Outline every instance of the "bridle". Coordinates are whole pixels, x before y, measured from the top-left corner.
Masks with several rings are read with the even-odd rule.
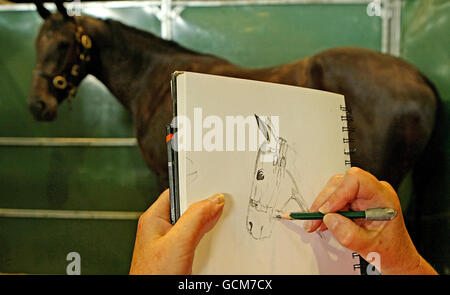
[[[48,80],[48,84],[60,104],[68,96],[70,100],[76,95],[77,87],[87,72],[87,66],[91,59],[92,40],[85,32],[82,26],[77,24],[74,19],[76,29],[75,34],[75,44],[74,48],[76,56],[76,61],[71,66],[69,63],[70,58],[72,52],[68,52],[61,70],[56,72],[58,74],[48,74],[38,70],[38,75]]]

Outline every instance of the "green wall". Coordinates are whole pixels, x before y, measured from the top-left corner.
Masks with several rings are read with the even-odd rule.
[[[157,196],[157,185],[155,176],[143,160],[137,147],[0,147],[0,208],[107,211],[144,211]],[[59,108],[57,121],[50,123],[40,123],[34,120],[27,108],[26,103],[35,56],[33,42],[42,21],[35,11],[0,11],[0,137],[133,137],[132,121],[130,116],[104,86],[91,76],[84,80],[71,106],[66,102]],[[126,274],[129,268],[136,226],[136,221],[65,220],[49,219],[0,218],[0,272],[12,273],[65,274],[67,265],[66,256],[72,250],[81,254],[81,274]],[[137,8],[122,8],[97,11],[104,17],[110,17],[140,28],[159,34],[161,25],[154,15]]]
[[[183,10],[180,20],[174,22],[174,39],[186,47],[221,56],[246,67],[261,67],[284,63],[314,54],[321,50],[338,46],[357,46],[379,50],[381,46],[381,18],[366,16],[366,5],[271,5],[263,6],[194,7]],[[136,147],[95,148],[91,147],[52,148],[48,147],[0,147],[0,208],[17,208],[74,210],[144,211],[156,196],[156,183],[154,175],[146,166]],[[60,107],[57,121],[52,123],[38,123],[33,120],[26,107],[26,102],[34,60],[33,41],[41,22],[34,11],[9,12],[0,11],[0,137],[133,137],[131,118],[105,88],[94,77],[84,80],[70,111],[67,103]],[[136,221],[107,221],[0,218],[0,272],[51,273],[65,273],[67,252],[76,251],[81,253],[82,274],[115,273],[126,273],[129,267],[136,225]],[[444,1],[418,1],[404,6],[402,55],[426,73],[437,85],[443,98],[448,99],[448,43],[443,39],[448,22],[445,12],[450,12]],[[155,16],[141,8],[114,8],[116,9],[86,10],[86,14],[117,19],[131,25],[159,34],[161,26]],[[432,255],[433,251],[428,250],[430,259],[443,271],[449,260]],[[419,13],[425,9],[433,10],[420,18],[423,24],[435,23],[430,30],[415,23]],[[449,170],[435,191],[447,190]],[[408,182],[402,189],[407,200],[412,190]],[[425,43],[429,48],[425,57],[421,52]],[[437,212],[448,212],[448,204]],[[441,59],[447,60],[447,71]],[[436,15],[442,15],[440,21],[435,20]],[[431,245],[422,245],[428,249],[436,245]]]
[[[356,46],[378,50],[381,48],[381,19],[376,17],[372,18],[366,15],[365,5],[272,5],[268,6],[237,6],[214,8],[187,8],[182,14],[183,21],[174,22],[174,39],[184,45],[205,52],[221,56],[237,64],[249,67],[263,67],[286,63],[315,54],[319,51],[339,46]]]

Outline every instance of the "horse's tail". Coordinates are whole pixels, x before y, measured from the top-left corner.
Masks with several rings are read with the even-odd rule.
[[[445,118],[445,109],[443,105],[442,100],[438,91],[436,87],[425,75],[421,74],[421,76],[425,82],[431,89],[435,97],[436,101],[435,120],[433,129],[429,140],[427,145],[424,150],[421,157],[418,160],[414,168],[427,167],[422,165],[432,164],[433,167],[438,163],[427,160],[441,159],[436,157],[444,155],[438,151],[442,151],[441,147],[444,139],[445,140],[446,129]],[[426,173],[428,176],[430,171],[426,171]]]
[[[445,109],[443,106],[442,100],[436,87],[425,75],[421,74],[422,78],[432,91],[436,100],[436,106],[434,127],[427,145],[414,167],[413,174],[413,184],[415,196],[411,206],[412,219],[408,218],[408,227],[411,231],[413,240],[419,251],[423,251],[424,241],[422,236],[423,230],[423,215],[426,214],[427,208],[431,208],[430,204],[439,204],[442,200],[441,193],[435,189],[443,186],[445,183],[438,184],[437,181],[445,178],[446,164],[444,146],[446,140],[446,118]]]

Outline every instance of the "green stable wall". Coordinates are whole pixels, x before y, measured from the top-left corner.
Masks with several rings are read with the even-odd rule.
[[[340,46],[357,46],[379,50],[381,46],[381,18],[366,16],[366,5],[272,5],[268,6],[187,7],[181,14],[182,18],[174,23],[174,40],[189,48],[217,55],[243,66],[260,67],[275,65],[306,57],[325,49]],[[141,158],[137,147],[0,147],[0,208],[15,208],[72,210],[144,211],[156,197],[156,179]],[[90,77],[84,81],[70,109],[67,103],[61,105],[57,121],[50,124],[35,122],[26,108],[31,72],[34,66],[33,40],[42,22],[34,11],[0,11],[0,137],[133,137],[131,118],[102,84]],[[119,274],[128,272],[137,221],[110,221],[0,218],[0,272],[14,272],[64,274],[67,265],[66,254],[72,251],[81,253],[82,274]],[[449,103],[448,43],[444,39],[448,22],[449,8],[444,1],[418,1],[404,6],[402,28],[402,56],[417,66],[435,82],[448,109]],[[154,15],[141,8],[87,9],[83,13],[104,18],[110,17],[159,35],[161,25]],[[430,207],[428,220],[447,224],[440,233],[443,239],[448,237],[448,221],[438,219],[448,215],[448,200],[443,200],[449,191],[447,180],[450,170],[446,170],[429,195],[441,195],[441,206]],[[429,242],[421,246],[426,255],[441,272],[448,272],[449,259],[440,243],[430,237]],[[412,189],[407,180],[402,187],[402,199],[409,200]],[[449,151],[448,140],[441,149]],[[427,55],[421,54],[426,43]],[[416,23],[418,18],[426,26]],[[425,15],[420,14],[424,9],[428,9]]]

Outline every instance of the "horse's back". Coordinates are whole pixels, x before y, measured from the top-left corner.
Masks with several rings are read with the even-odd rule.
[[[353,146],[357,150],[351,160],[358,166],[368,170],[381,179],[390,181],[396,187],[403,177],[426,147],[434,126],[437,98],[430,84],[416,68],[405,61],[395,57],[370,50],[352,47],[331,49],[312,56],[308,71],[308,87],[339,93],[345,96],[347,106],[351,107],[353,122],[350,122],[356,130],[352,135],[355,139]]]

